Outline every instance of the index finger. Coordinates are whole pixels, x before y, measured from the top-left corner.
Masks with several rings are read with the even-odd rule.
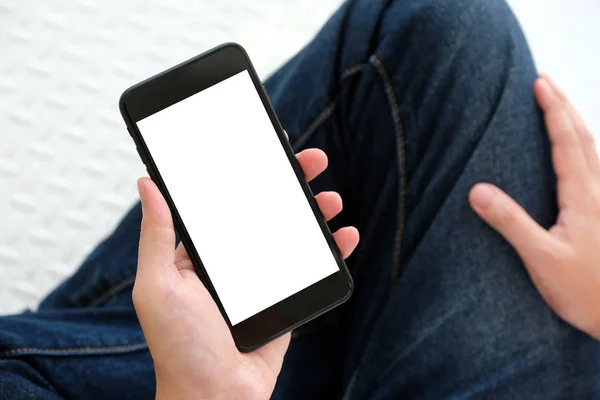
[[[557,93],[567,108],[567,112],[570,117],[576,132],[581,142],[588,166],[593,174],[600,175],[600,163],[596,149],[594,138],[584,122],[581,116],[577,110],[567,97],[550,77],[546,76],[542,76],[552,88],[555,93]]]
[[[296,155],[297,160],[302,168],[304,174],[307,181],[310,181],[315,178],[324,171],[327,167],[328,163],[328,159],[326,155],[322,150],[314,148],[310,148],[312,149],[307,149],[300,152]]]
[[[569,181],[581,180],[586,181],[590,173],[589,167],[586,161],[586,157],[583,144],[578,134],[577,129],[570,114],[570,108],[565,96],[560,92],[554,89],[546,79],[542,77],[537,80],[535,84],[535,92],[538,102],[544,113],[544,117],[552,146],[552,153],[554,168],[559,180],[571,180]]]

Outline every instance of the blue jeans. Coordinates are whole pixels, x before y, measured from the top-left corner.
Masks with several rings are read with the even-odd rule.
[[[314,191],[338,190],[346,203],[343,213],[332,222],[333,229],[350,223],[359,229],[363,241],[348,262],[357,287],[350,302],[295,332],[274,392],[274,399],[520,398],[533,399],[590,398],[600,395],[600,344],[561,321],[541,300],[515,251],[468,208],[467,191],[480,180],[499,184],[547,228],[556,219],[555,182],[545,129],[531,91],[536,72],[521,30],[503,0],[358,0],[345,3],[311,42],[264,84],[295,148],[318,147],[328,152],[331,167],[312,184]],[[41,303],[38,311],[0,318],[0,398],[36,398],[136,399],[153,397],[155,382],[152,362],[132,306],[131,289],[134,280],[141,213],[137,204],[107,239],[88,258],[77,272]]]

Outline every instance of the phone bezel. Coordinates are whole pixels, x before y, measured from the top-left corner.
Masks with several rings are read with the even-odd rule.
[[[139,83],[126,90],[122,95],[119,102],[120,110],[140,157],[145,165],[149,175],[157,185],[171,209],[175,225],[181,239],[199,276],[213,297],[228,325],[236,345],[240,351],[251,351],[317,317],[346,301],[352,293],[354,285],[351,276],[339,251],[327,224],[322,215],[290,145],[260,80],[246,52],[238,43],[225,43]],[[296,175],[338,265],[339,271],[264,310],[244,321],[232,326],[181,218],[136,124],[140,120],[222,81],[246,69],[251,78]]]

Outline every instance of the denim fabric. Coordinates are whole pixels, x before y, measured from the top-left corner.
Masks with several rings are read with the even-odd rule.
[[[474,183],[484,180],[501,186],[546,228],[556,219],[555,182],[545,129],[531,90],[536,73],[525,39],[508,6],[502,0],[358,0],[345,3],[311,42],[265,83],[273,104],[296,149],[319,146],[329,154],[330,168],[312,183],[313,191],[338,190],[344,199],[345,211],[331,222],[332,230],[349,223],[359,228],[362,243],[347,261],[357,285],[351,301],[295,332],[272,398],[276,399],[445,399],[479,398],[492,399],[552,399],[600,397],[600,344],[561,321],[540,299],[515,251],[468,208],[467,192]],[[154,370],[131,304],[141,212],[137,204],[115,230],[89,257],[75,275],[55,290],[41,305],[38,312],[0,318],[0,398],[151,398],[154,388]]]

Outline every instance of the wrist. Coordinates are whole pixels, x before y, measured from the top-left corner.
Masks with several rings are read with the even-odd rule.
[[[225,400],[223,399],[232,400],[264,400],[269,398],[269,396],[262,396],[254,390],[249,390],[245,391],[235,390],[224,392],[205,395],[196,391],[182,390],[179,388],[171,390],[170,388],[161,388],[157,387],[155,399],[158,400]]]
[[[161,382],[157,379],[156,393],[155,400],[220,400],[224,399],[231,400],[268,400],[271,395],[272,389],[265,388],[260,383],[248,376],[240,376],[227,383],[211,388],[191,382]]]

